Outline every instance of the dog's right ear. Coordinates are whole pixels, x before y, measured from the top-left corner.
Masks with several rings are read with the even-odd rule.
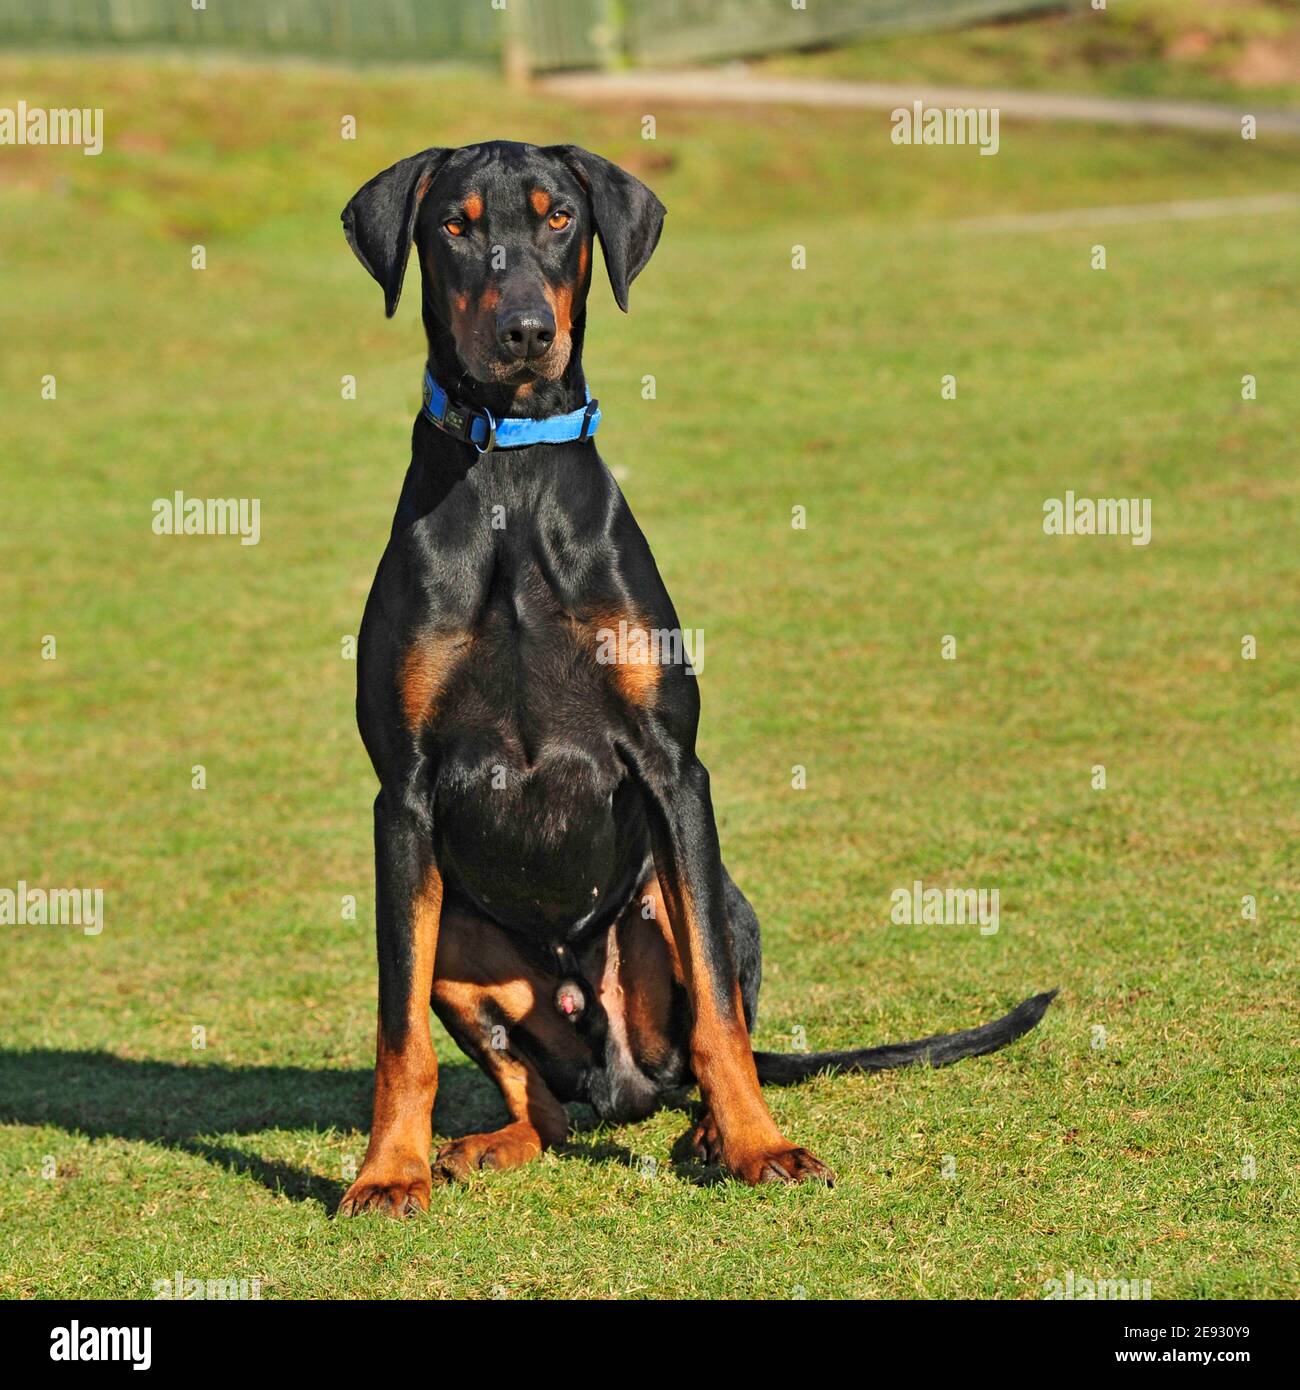
[[[429,186],[452,151],[446,148],[434,147],[404,159],[372,178],[353,196],[341,215],[346,237],[359,261],[384,290],[386,314],[392,318],[399,300],[420,204]]]

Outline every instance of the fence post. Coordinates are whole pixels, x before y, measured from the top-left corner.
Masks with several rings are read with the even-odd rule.
[[[527,86],[531,76],[531,55],[526,7],[527,0],[506,0],[505,21],[505,32],[502,54],[503,75],[507,85],[517,88]]]
[[[624,56],[623,41],[625,34],[625,6],[613,3],[609,0],[598,0],[596,20],[590,32],[590,37],[597,50],[599,67],[610,70]]]

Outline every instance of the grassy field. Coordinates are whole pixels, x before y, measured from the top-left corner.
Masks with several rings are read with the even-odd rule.
[[[103,105],[106,151],[0,150],[4,525],[0,533],[2,885],[102,886],[105,930],[5,925],[0,1026],[0,1295],[151,1297],[158,1278],[259,1279],[263,1298],[484,1296],[1037,1297],[1054,1277],[1150,1279],[1152,1297],[1297,1296],[1296,984],[1300,478],[1295,468],[1298,213],[984,233],[967,222],[995,214],[1300,190],[1296,148],[1205,136],[1004,125],[1000,152],[891,146],[885,113],[661,111],[654,144],[639,139],[641,111],[540,106],[471,74],[0,57],[0,103]],[[404,472],[423,356],[415,294],[392,323],[338,230],[338,210],[367,176],[417,147],[493,136],[587,143],[645,176],[671,208],[663,243],[622,318],[601,286],[589,335],[588,370],[606,413],[603,440],[687,624],[706,631],[703,738],[727,861],[764,921],[768,959],[758,1044],[841,1048],[973,1024],[1051,985],[1062,993],[1039,1030],[1006,1052],[946,1070],[819,1080],[768,1096],[779,1124],[838,1170],[835,1190],[744,1190],[675,1158],[685,1113],[599,1130],[579,1109],[571,1145],[531,1167],[436,1192],[426,1221],[333,1223],[331,1213],[365,1147],[373,1037],[371,773],[353,726],[354,663],[345,660]],[[151,504],[174,493],[260,498],[262,542],[154,536]],[[890,892],[914,881],[1000,889],[1001,930],[890,924]],[[1151,498],[1153,541],[1044,536],[1042,502],[1065,494]],[[482,1129],[503,1113],[487,1084],[438,1031],[444,1077],[433,1124],[439,1138]]]
[[[925,82],[1243,103],[1247,111],[1262,104],[1290,105],[1300,101],[1300,0],[1114,0],[1103,10],[1094,10],[1086,0],[1072,0],[1071,6],[953,30],[868,39],[818,51],[779,55],[763,61],[770,70],[802,75],[857,80]]]

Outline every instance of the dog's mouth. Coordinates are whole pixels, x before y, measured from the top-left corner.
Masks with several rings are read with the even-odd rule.
[[[534,358],[522,359],[496,352],[485,355],[466,350],[462,345],[457,344],[457,355],[467,374],[482,384],[514,387],[541,382],[559,380],[568,364],[571,348],[571,341],[568,334],[558,335],[546,352]]]

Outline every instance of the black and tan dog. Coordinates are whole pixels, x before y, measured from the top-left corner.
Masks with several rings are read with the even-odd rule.
[[[454,150],[434,148],[401,161],[364,185],[342,214],[349,242],[395,312],[412,243],[418,248],[428,352],[425,399],[392,532],[366,606],[359,647],[358,724],[382,787],[375,803],[379,1009],[373,1130],[363,1167],[339,1210],[402,1213],[427,1207],[432,1181],[525,1163],[566,1136],[565,1102],[585,1101],[607,1120],[643,1118],[672,1092],[697,1082],[704,1102],[695,1149],[747,1183],[832,1178],[824,1163],[783,1137],[767,1111],[759,1083],[795,1081],[827,1068],[872,1070],[923,1061],[938,1065],[1000,1047],[1035,1025],[1052,996],[1040,995],[988,1026],[893,1047],[815,1055],[753,1053],[750,1042],[760,979],[759,923],[722,863],[706,771],[695,752],[700,693],[691,668],[661,636],[679,633],[678,621],[645,539],[591,439],[600,414],[587,393],[581,360],[595,237],[619,307],[658,243],[665,210],[651,190],[613,164],[578,148],[491,143]],[[430,1036],[429,1008],[501,1089],[512,1122],[444,1145],[429,1164],[437,1064]]]

